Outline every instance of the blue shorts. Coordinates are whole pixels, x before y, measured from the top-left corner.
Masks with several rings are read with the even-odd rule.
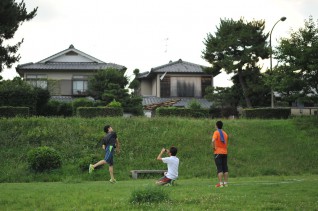
[[[113,157],[114,147],[109,145],[109,146],[106,147],[105,151],[105,155],[104,159],[109,165],[110,166],[114,165],[113,164]]]

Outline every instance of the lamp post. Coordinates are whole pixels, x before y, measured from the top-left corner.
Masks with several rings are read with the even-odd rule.
[[[274,25],[271,30],[270,33],[270,71],[272,75],[272,46],[271,41],[272,33],[274,28],[280,20],[281,21],[285,21],[286,19],[286,17],[281,17]],[[271,87],[271,107],[274,108],[274,94],[272,86]]]

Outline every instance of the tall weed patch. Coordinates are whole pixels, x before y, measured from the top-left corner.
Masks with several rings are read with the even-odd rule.
[[[133,191],[130,198],[130,203],[137,204],[144,204],[155,203],[166,202],[169,200],[169,196],[167,191],[163,188],[159,187],[147,186],[147,187]]]

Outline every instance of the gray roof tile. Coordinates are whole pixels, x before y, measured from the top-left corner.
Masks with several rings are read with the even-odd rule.
[[[192,100],[194,99],[198,101],[201,104],[202,108],[210,108],[212,104],[212,102],[210,102],[207,100],[203,98],[177,98],[162,98],[151,96],[147,97],[143,97],[142,105],[145,107],[150,107],[153,105],[160,104],[162,103],[176,101],[176,103],[172,104],[172,106],[179,107],[187,107],[188,103]]]
[[[109,68],[124,69],[125,67],[123,66],[111,63],[90,63],[80,62],[76,63],[61,62],[57,63],[29,63],[16,66],[18,70],[96,70]]]

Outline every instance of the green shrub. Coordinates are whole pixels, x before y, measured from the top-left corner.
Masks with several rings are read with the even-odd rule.
[[[94,101],[90,100],[86,98],[79,98],[75,99],[72,103],[73,109],[73,113],[76,114],[78,106],[79,107],[93,107],[94,105]]]
[[[6,106],[2,106],[4,107],[0,107],[0,117],[12,117],[21,116],[25,117],[29,116],[29,108],[27,107],[18,107]]]
[[[46,105],[44,108],[45,108],[42,113],[42,115],[47,116],[65,116],[63,117],[71,116],[73,115],[73,111],[72,104],[70,103],[61,102],[56,100],[50,100]]]
[[[161,116],[173,116],[186,117],[201,118],[205,118],[209,117],[209,110],[207,109],[191,109],[185,108],[167,107],[161,107],[156,109],[156,115]]]
[[[106,106],[108,107],[118,107],[116,108],[120,107],[118,108],[122,107],[121,103],[116,101],[115,99]]]
[[[97,117],[116,116],[123,116],[123,109],[118,107],[81,107],[77,108],[77,114],[79,117],[90,118]]]
[[[84,172],[89,170],[88,169],[89,164],[90,164],[94,163],[98,161],[98,159],[100,159],[99,157],[95,155],[90,155],[92,156],[87,156],[80,159],[78,163],[80,170]],[[97,169],[102,166],[97,166],[99,167],[96,167]]]
[[[28,153],[28,161],[30,168],[36,171],[37,172],[41,172],[47,170],[55,169],[60,168],[62,163],[61,161],[61,157],[55,149],[45,146],[41,147],[40,147],[30,150]]]
[[[201,109],[202,107],[200,103],[195,99],[192,99],[188,104],[188,106],[187,107],[191,109]]]
[[[291,109],[289,108],[259,108],[257,109],[244,109],[242,113],[242,116],[246,118],[252,118],[269,119],[287,119],[291,114]]]
[[[142,189],[136,190],[133,191],[131,195],[130,202],[134,204],[150,203],[154,203],[165,202],[169,200],[169,196],[168,194],[163,188],[154,186],[156,187],[147,187]]]
[[[221,113],[222,117],[229,118],[227,117],[234,116],[238,116],[238,112],[236,107],[226,107],[221,109]]]

